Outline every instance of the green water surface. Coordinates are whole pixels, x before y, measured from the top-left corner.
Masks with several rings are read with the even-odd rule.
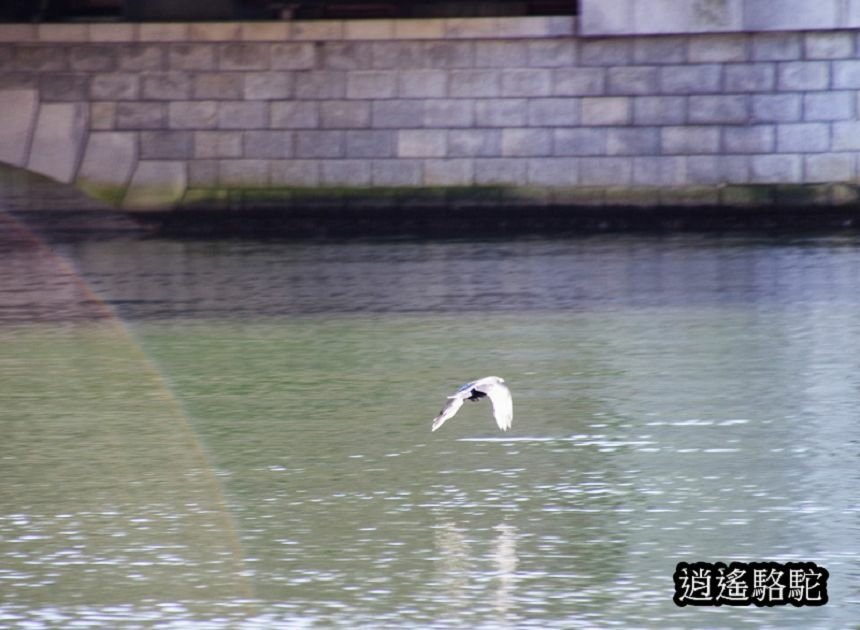
[[[293,246],[283,243],[103,243],[29,250],[41,277],[55,264],[58,272],[43,291],[56,301],[66,260],[89,289],[70,293],[70,300],[102,302],[95,316],[74,321],[8,321],[0,331],[0,553],[0,625],[36,627],[233,627],[441,627],[511,628],[676,627],[851,627],[860,618],[858,520],[858,357],[857,279],[848,269],[860,260],[853,244],[807,241],[775,247],[773,243],[625,240],[584,243],[464,243],[435,246],[394,243]],[[680,560],[810,560],[830,569],[830,604],[821,608],[680,609],[673,604],[672,571]],[[503,375],[514,393],[514,425],[508,434],[498,432],[486,403],[469,404],[436,434],[429,421],[461,382],[490,374]],[[489,260],[485,284],[466,280],[477,261]],[[596,296],[563,290],[594,285]]]

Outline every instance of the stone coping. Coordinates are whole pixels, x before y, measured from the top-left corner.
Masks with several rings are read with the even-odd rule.
[[[187,22],[0,23],[0,43],[53,43],[196,42],[323,41],[499,39],[620,36],[860,29],[860,0],[675,0],[580,0],[580,16],[529,16],[515,17],[376,19],[355,20]]]
[[[399,19],[301,21],[133,23],[122,22],[102,23],[52,23],[32,24],[14,23],[0,24],[0,43],[55,43],[198,42],[372,40],[504,39],[570,37],[576,34],[576,18],[572,16],[538,16],[534,17]]]

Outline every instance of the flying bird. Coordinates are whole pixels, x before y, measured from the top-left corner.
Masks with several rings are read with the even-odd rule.
[[[495,376],[488,376],[463,385],[456,393],[448,397],[448,402],[433,422],[431,431],[435,431],[439,428],[449,419],[455,415],[466,400],[474,402],[478,401],[485,397],[489,398],[493,409],[493,414],[497,424],[501,430],[506,431],[511,427],[513,415],[511,394],[503,379]]]

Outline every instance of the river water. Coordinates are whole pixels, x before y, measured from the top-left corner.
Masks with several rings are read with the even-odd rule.
[[[0,627],[330,628],[856,628],[860,614],[860,239],[859,235],[621,235],[483,240],[180,240],[126,236],[51,240],[21,220],[3,216],[0,258]],[[676,562],[811,561],[828,569],[830,602],[822,607],[677,607],[672,601]],[[436,434],[429,425],[447,396],[465,381],[491,374],[505,377],[514,394],[514,428],[498,432],[486,403],[467,405]]]

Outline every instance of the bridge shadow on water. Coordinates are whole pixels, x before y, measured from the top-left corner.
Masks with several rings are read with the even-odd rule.
[[[0,356],[3,440],[0,449],[0,552],[4,557],[4,588],[0,600],[0,617],[10,620],[50,614],[70,606],[79,606],[97,592],[101,604],[121,607],[130,597],[166,601],[179,599],[248,600],[253,590],[245,576],[240,543],[219,482],[188,415],[163,376],[115,310],[92,289],[70,261],[25,221],[0,211]]]

